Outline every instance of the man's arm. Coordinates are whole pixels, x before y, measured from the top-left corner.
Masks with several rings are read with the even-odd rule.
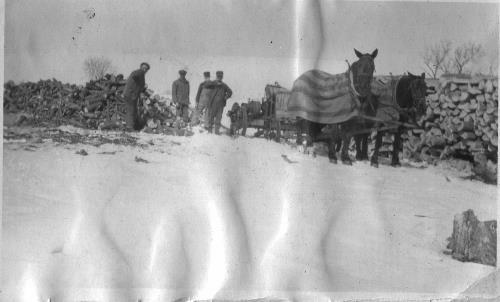
[[[177,103],[177,86],[175,80],[172,85],[172,101],[175,103]]]
[[[203,86],[203,84],[202,82],[199,86],[195,100],[196,104],[200,103],[199,102],[199,100]]]
[[[226,83],[225,85],[226,90],[225,94],[225,98],[228,99],[232,96],[232,91]]]

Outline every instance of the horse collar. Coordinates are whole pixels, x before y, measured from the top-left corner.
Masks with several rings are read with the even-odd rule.
[[[394,85],[393,98],[393,103],[398,105],[399,107],[399,105],[397,101],[397,93],[400,82],[402,77],[400,77],[396,80],[396,84]]]
[[[357,97],[361,97],[361,96],[356,90],[354,85],[353,74],[352,70],[349,67],[349,80],[351,88],[354,93]]]

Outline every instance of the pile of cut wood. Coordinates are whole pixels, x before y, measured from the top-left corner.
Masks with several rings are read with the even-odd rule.
[[[21,113],[18,124],[22,125],[43,126],[50,126],[68,124],[84,128],[97,129],[123,128],[125,113],[125,106],[122,95],[126,82],[122,75],[107,75],[98,81],[91,81],[82,86],[71,84],[64,84],[56,79],[46,80],[41,80],[35,83],[31,82],[16,84],[11,81],[4,84],[4,113]],[[175,109],[167,98],[161,97],[150,90],[146,90],[141,96],[139,104],[141,118],[145,124],[151,128],[155,128],[162,124],[171,124],[171,120],[175,115]]]
[[[496,78],[441,78],[435,93],[427,96],[427,111],[424,119],[424,129],[418,129],[409,131],[405,138],[404,144],[406,155],[412,157],[418,157],[425,160],[432,161],[453,157],[459,157],[474,160],[476,164],[488,170],[496,175],[496,168],[498,144],[498,90]]]

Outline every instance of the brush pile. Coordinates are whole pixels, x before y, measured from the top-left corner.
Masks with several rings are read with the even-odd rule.
[[[101,79],[96,81],[91,81],[82,86],[71,84],[65,84],[55,79],[16,84],[11,81],[4,84],[4,113],[13,113],[20,114],[16,124],[20,125],[41,126],[49,126],[70,125],[90,129],[124,129],[125,111],[125,103],[122,95],[126,82],[123,75],[107,75]],[[175,124],[177,128],[187,126],[175,123],[175,108],[167,98],[157,95],[151,90],[146,90],[141,95],[139,102],[139,113],[142,124],[149,130],[157,129],[161,126],[171,127]]]

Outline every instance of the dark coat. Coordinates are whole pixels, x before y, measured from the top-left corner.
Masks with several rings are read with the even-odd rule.
[[[211,102],[210,101],[210,106],[219,105],[223,106],[223,108],[226,104],[226,100],[230,98],[232,95],[232,91],[227,84],[226,84],[221,80],[216,80],[211,83],[212,84],[206,85],[209,87],[213,89],[214,89]]]
[[[138,70],[133,71],[128,78],[126,84],[123,95],[124,95],[124,98],[131,100],[135,100],[139,98],[141,92],[144,90],[145,86],[145,73],[142,69],[138,69]]]
[[[196,104],[200,104],[200,100],[204,105],[208,104],[212,96],[213,90],[213,88],[210,88],[210,84],[213,82],[209,80],[206,80],[200,84],[198,90],[196,97]]]
[[[175,80],[172,85],[172,99],[174,103],[189,105],[190,101],[189,100],[189,90],[190,92],[189,82],[185,79],[180,78],[176,80]]]

